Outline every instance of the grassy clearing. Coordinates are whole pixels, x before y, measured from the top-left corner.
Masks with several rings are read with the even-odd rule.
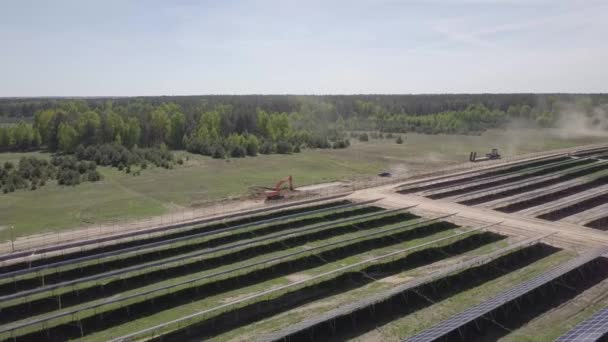
[[[373,140],[368,143],[353,142],[352,147],[344,150],[307,150],[300,154],[262,156],[224,161],[182,152],[177,154],[188,161],[172,170],[153,168],[145,170],[137,177],[105,167],[99,168],[105,180],[97,183],[85,183],[75,187],[64,187],[50,184],[36,191],[20,191],[5,195],[0,194],[0,226],[14,224],[17,236],[21,236],[111,221],[113,219],[131,219],[163,214],[170,211],[216,199],[246,194],[250,186],[271,186],[279,179],[292,174],[297,185],[339,180],[345,180],[372,175],[386,169],[403,174],[434,169],[467,160],[469,151],[485,152],[493,147],[498,148],[505,156],[601,142],[601,138],[565,138],[555,134],[544,134],[531,130],[521,130],[516,133],[501,131],[490,131],[480,136],[432,135],[408,134],[404,144],[400,146],[392,140]],[[49,154],[36,153],[0,153],[0,163],[9,160],[16,161],[23,156],[49,157]],[[0,231],[0,241],[9,239],[7,231]]]

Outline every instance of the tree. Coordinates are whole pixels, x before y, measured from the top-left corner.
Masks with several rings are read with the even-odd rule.
[[[209,141],[214,142],[218,140],[220,136],[220,128],[221,120],[220,113],[216,110],[211,111],[207,111],[203,113],[199,121],[198,128],[198,135],[203,139]]]
[[[252,156],[256,156],[258,152],[260,144],[259,141],[255,135],[248,135],[246,141],[246,151],[247,155]]]
[[[43,110],[36,113],[34,117],[34,126],[39,133],[43,144],[49,144],[51,139],[52,130],[51,129],[51,125],[56,114],[56,109],[46,109],[48,110]]]
[[[170,119],[170,124],[168,141],[171,147],[175,149],[179,149],[183,148],[183,138],[186,132],[186,120],[185,115],[181,112],[178,111],[173,113]]]
[[[123,121],[121,117],[115,112],[111,109],[105,111],[101,116],[101,129],[100,127],[101,135],[101,143],[111,143],[116,139],[116,135],[123,131]]]
[[[35,139],[34,135],[34,131],[32,127],[24,122],[20,122],[14,129],[13,127],[12,137],[14,141],[14,146],[19,150],[26,150],[33,146],[34,140]]]
[[[165,107],[162,106],[157,108],[151,113],[150,124],[150,143],[155,146],[159,145],[164,142],[167,135],[169,131],[171,123]]]
[[[99,116],[95,111],[90,110],[79,116],[76,124],[76,128],[79,134],[80,139],[80,143],[85,145],[90,145],[98,143],[98,139],[97,138],[101,124],[101,120]]]
[[[0,127],[0,150],[10,150],[13,144],[12,135],[12,130],[11,130],[7,127]]]
[[[62,123],[59,125],[58,136],[58,149],[66,153],[73,153],[78,143],[78,134],[76,130],[70,125],[66,123]]]
[[[123,133],[121,134],[123,145],[131,149],[135,145],[140,141],[141,131],[140,125],[138,119],[134,117],[129,117],[126,122],[124,126]]]

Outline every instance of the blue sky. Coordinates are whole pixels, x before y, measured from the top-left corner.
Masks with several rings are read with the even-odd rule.
[[[40,0],[0,0],[0,96],[51,96],[233,94],[269,93],[280,94],[547,92],[608,92],[608,1],[515,0],[337,1],[270,1],[218,1]]]

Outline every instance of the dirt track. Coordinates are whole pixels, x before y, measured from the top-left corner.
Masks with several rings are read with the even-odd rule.
[[[434,200],[413,194],[409,195],[394,193],[394,186],[386,186],[358,191],[350,196],[354,200],[364,200],[382,197],[378,204],[388,208],[395,208],[418,205],[410,211],[414,213],[430,217],[456,213],[458,214],[450,220],[459,220],[459,224],[468,222],[479,225],[502,222],[501,224],[490,229],[509,235],[537,236],[542,234],[555,233],[550,242],[559,246],[579,251],[583,248],[588,248],[601,245],[608,245],[608,233],[565,222],[551,222],[516,214],[507,214],[480,207],[472,207],[444,200]]]

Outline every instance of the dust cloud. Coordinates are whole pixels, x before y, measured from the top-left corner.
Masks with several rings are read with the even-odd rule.
[[[608,105],[605,104],[584,110],[585,109],[573,104],[562,104],[558,113],[557,124],[557,133],[560,137],[565,138],[603,137],[608,137]]]

